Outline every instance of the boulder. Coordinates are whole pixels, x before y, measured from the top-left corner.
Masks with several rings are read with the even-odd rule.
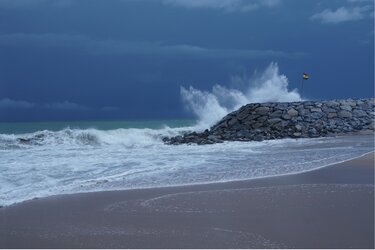
[[[277,110],[275,111],[269,115],[271,116],[269,117],[281,117],[283,113],[281,110]]]
[[[278,118],[271,118],[273,119],[269,119],[268,122],[268,123],[272,125],[278,123],[282,121],[282,119]]]
[[[298,115],[298,111],[293,108],[292,108],[288,110],[287,113],[290,117],[297,116]]]
[[[329,101],[325,104],[329,107],[335,107],[340,105],[340,103],[335,101]]]
[[[340,108],[342,110],[348,111],[352,111],[352,107],[349,105],[341,105]]]
[[[295,127],[297,131],[301,131],[302,130],[302,126],[297,124]]]
[[[227,126],[232,126],[238,123],[238,119],[234,117],[230,120],[229,120],[227,124],[229,125]]]
[[[294,135],[292,136],[297,137],[301,137],[302,133],[298,132],[296,132],[292,134]]]
[[[344,110],[343,110],[339,112],[338,115],[340,118],[350,118],[352,117],[352,113],[348,111]]]
[[[310,118],[311,117],[314,119],[319,119],[324,116],[325,116],[325,113],[321,112],[314,112],[310,114]]]
[[[255,112],[258,114],[263,115],[268,113],[270,109],[269,108],[269,107],[262,106],[257,108],[256,107]]]
[[[311,108],[310,111],[313,112],[317,112],[321,113],[322,111],[322,109],[320,108]]]
[[[354,111],[353,109],[352,115],[356,117],[363,117],[367,116],[367,113],[365,111],[357,109],[355,109]]]
[[[327,114],[327,118],[331,119],[332,118],[336,117],[337,115],[337,113],[335,113],[331,112]]]

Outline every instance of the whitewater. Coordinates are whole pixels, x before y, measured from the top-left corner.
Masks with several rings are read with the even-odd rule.
[[[181,88],[181,95],[188,109],[197,115],[197,120],[193,125],[189,122],[155,121],[152,126],[146,122],[139,121],[137,126],[125,126],[120,123],[104,128],[94,122],[72,128],[68,127],[56,129],[52,123],[45,125],[43,130],[25,124],[23,130],[8,128],[2,132],[0,127],[0,206],[9,205],[38,197],[72,193],[173,186],[233,181],[304,172],[353,158],[375,150],[371,136],[343,136],[331,138],[274,140],[259,142],[229,142],[211,145],[165,145],[161,139],[166,136],[175,136],[190,131],[202,130],[210,127],[224,115],[244,104],[251,102],[280,101],[292,101],[301,100],[297,90],[288,91],[288,79],[279,73],[278,65],[273,63],[259,76],[248,78],[236,78],[232,81],[244,83],[245,88],[229,88],[217,85],[210,91],[204,91],[193,88]]]

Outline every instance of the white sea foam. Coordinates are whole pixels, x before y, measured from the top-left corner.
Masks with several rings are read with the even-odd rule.
[[[288,88],[288,81],[287,77],[279,72],[279,68],[277,63],[271,63],[265,71],[261,74],[255,74],[251,77],[243,76],[236,76],[232,78],[232,84],[241,87],[239,88],[229,88],[220,85],[216,85],[213,87],[211,92],[199,90],[191,86],[189,88],[181,87],[181,95],[186,104],[188,109],[192,111],[197,116],[199,121],[197,125],[197,129],[201,130],[209,127],[213,125],[217,122],[224,116],[229,113],[248,103],[261,102],[281,102],[300,101],[302,100],[296,89],[289,91]]]
[[[3,146],[0,150],[0,205],[6,205],[36,197],[42,197],[55,194],[72,193],[105,190],[125,189],[218,182],[234,180],[248,179],[306,171],[325,165],[354,157],[373,150],[372,138],[347,137],[297,140],[291,139],[256,142],[228,142],[221,144],[200,146],[196,145],[165,145],[162,141],[162,136],[178,134],[187,128],[172,129],[168,128],[162,129],[120,129],[104,131],[94,129],[80,130],[67,129],[55,132],[49,131],[41,131],[20,136],[31,140],[22,142],[16,139],[20,135],[0,135],[0,142]]]

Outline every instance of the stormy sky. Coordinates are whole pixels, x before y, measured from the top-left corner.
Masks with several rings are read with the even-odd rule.
[[[174,118],[192,117],[181,100],[180,87],[192,87],[203,90],[209,90],[216,84],[230,88],[234,77],[262,72],[272,63],[277,63],[280,73],[288,77],[290,90],[301,87],[301,78],[304,71],[310,73],[310,79],[304,83],[304,94],[306,99],[365,98],[374,96],[374,0],[152,0],[0,0],[0,121],[96,120]]]

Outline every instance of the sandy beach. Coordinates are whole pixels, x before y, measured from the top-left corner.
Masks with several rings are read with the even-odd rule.
[[[120,191],[114,191],[55,196],[33,200],[0,208],[0,248],[7,248],[374,248],[374,152],[364,156],[345,162],[304,173],[244,181],[189,186]]]

